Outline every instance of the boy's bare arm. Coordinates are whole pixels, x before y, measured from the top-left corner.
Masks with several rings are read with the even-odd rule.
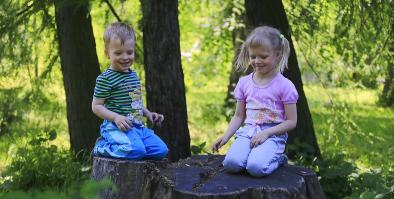
[[[92,111],[99,117],[103,119],[115,122],[118,128],[124,131],[131,129],[132,125],[131,121],[126,117],[122,115],[116,113],[107,109],[104,105],[104,99],[97,98],[93,97],[92,106]]]

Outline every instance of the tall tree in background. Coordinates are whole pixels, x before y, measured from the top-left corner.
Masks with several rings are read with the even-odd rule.
[[[89,2],[86,0],[81,1],[67,0],[55,0],[55,12],[57,31],[57,36],[59,44],[59,49],[61,60],[61,66],[66,97],[67,105],[67,116],[70,136],[71,148],[77,153],[83,151],[90,150],[98,136],[100,119],[92,113],[91,108],[92,93],[94,88],[95,80],[100,72],[95,43],[89,11]]]
[[[180,37],[178,19],[178,0],[141,0],[143,15],[143,28],[144,62],[146,81],[147,106],[150,110],[164,114],[165,120],[161,127],[154,127],[155,132],[166,142],[170,150],[169,155],[170,160],[175,161],[181,158],[185,158],[191,155],[190,148],[190,139],[187,121],[187,115],[185,91],[184,78],[181,62],[180,49]]]
[[[380,97],[380,101],[381,101],[383,105],[388,106],[394,106],[394,41],[392,38],[391,41],[389,43],[389,58],[387,62],[387,72],[384,85],[383,91]]]
[[[293,82],[299,94],[299,99],[297,103],[297,112],[298,118],[297,127],[289,133],[289,139],[288,141],[289,145],[288,150],[290,157],[294,156],[296,154],[302,153],[310,157],[321,157],[314,130],[311,115],[303,88],[301,76],[293,43],[291,38],[290,29],[286,14],[283,5],[281,1],[263,0],[245,0],[245,10],[246,14],[245,19],[246,30],[249,32],[258,26],[265,25],[271,26],[279,29],[290,42],[291,52],[288,63],[288,67],[283,74]],[[227,99],[229,99],[229,94],[233,89],[240,76],[241,75],[232,71],[230,78],[230,84]],[[239,45],[235,44],[235,48]]]
[[[392,36],[388,39],[388,51],[389,49],[387,64],[387,69],[385,81],[383,90],[381,95],[380,96],[380,100],[383,105],[388,106],[394,106],[394,40]],[[391,32],[390,30],[391,36],[394,32],[394,19],[390,19],[392,20],[391,25]],[[394,3],[391,4],[392,9],[394,9]]]

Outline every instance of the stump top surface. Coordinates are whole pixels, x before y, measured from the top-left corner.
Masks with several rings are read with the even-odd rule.
[[[242,173],[232,174],[225,171],[221,164],[223,160],[224,156],[214,156],[194,156],[176,163],[172,167],[172,171],[175,176],[175,189],[181,192],[192,192],[207,193],[207,194],[239,192],[239,191],[251,188],[256,188],[270,190],[288,190],[299,189],[305,184],[303,175],[315,174],[311,171],[304,168],[290,165],[286,165],[280,168],[270,175],[265,177],[253,177],[245,172]]]

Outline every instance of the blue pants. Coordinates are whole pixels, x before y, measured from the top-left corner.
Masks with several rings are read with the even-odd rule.
[[[252,136],[262,130],[272,126],[265,126],[247,125],[237,131],[236,135],[236,139],[230,147],[223,162],[224,167],[227,171],[232,172],[238,172],[246,169],[249,174],[253,176],[263,176],[271,174],[274,171],[281,165],[280,159],[284,151],[287,138],[287,134],[282,135],[278,136],[271,136],[263,143],[254,148],[251,148],[250,144]]]
[[[112,122],[105,120],[100,127],[101,138],[97,141],[92,153],[96,155],[109,157],[120,158],[135,160],[139,160],[143,158],[156,159],[160,159],[166,157],[168,149],[165,143],[150,129],[143,126],[139,126],[135,125],[132,129],[126,132],[122,131]]]

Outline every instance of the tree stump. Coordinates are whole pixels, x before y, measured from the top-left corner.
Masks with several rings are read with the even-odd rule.
[[[232,174],[225,172],[221,164],[223,160],[224,156],[216,155],[197,155],[174,163],[170,163],[166,161],[134,161],[114,159],[99,157],[94,157],[92,179],[99,180],[108,175],[118,188],[118,192],[114,192],[109,189],[100,193],[102,198],[118,198],[167,199],[188,199],[192,198],[211,199],[246,199],[253,198],[276,199],[295,198],[316,199],[325,198],[322,190],[316,175],[313,171],[299,166],[286,165],[280,168],[272,174],[266,177],[255,178],[245,173]]]

